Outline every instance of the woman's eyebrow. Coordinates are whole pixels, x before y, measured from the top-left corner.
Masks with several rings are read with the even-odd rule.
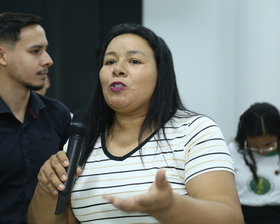
[[[130,50],[132,51],[128,51],[127,54],[135,54],[139,53],[145,56],[146,58],[146,53],[145,55],[142,51],[136,50]]]
[[[128,56],[129,55],[136,54],[138,53],[141,54],[146,57],[146,53],[145,55],[142,51],[136,50],[129,50],[131,51],[127,51]],[[105,56],[110,55],[116,55],[116,52],[110,51],[112,52],[107,52],[103,55]]]

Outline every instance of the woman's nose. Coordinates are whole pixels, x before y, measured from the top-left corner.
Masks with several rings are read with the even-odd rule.
[[[114,67],[113,75],[118,76],[124,76],[126,75],[126,71],[125,67],[124,62],[120,62],[116,64],[115,69]]]

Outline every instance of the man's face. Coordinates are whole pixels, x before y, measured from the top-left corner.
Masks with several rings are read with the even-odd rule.
[[[35,24],[22,28],[20,35],[20,39],[15,45],[13,49],[8,49],[6,52],[6,62],[7,62],[5,70],[9,80],[13,83],[15,87],[20,86],[33,90],[38,90],[44,85],[44,81],[47,76],[48,69],[53,63],[52,59],[46,51],[48,44],[44,30],[40,25]]]

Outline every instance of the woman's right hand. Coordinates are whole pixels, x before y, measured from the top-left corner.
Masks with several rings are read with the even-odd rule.
[[[59,151],[48,159],[41,168],[38,175],[38,186],[44,191],[48,193],[52,193],[54,195],[58,195],[58,191],[62,191],[66,188],[65,187],[63,183],[67,180],[67,175],[66,170],[65,168],[69,166],[69,161],[67,156],[65,152],[63,151]],[[76,173],[77,177],[81,174],[82,170],[79,166]]]

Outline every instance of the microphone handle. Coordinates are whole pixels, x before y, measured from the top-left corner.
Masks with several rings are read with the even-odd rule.
[[[64,182],[65,188],[65,189],[59,193],[63,194],[61,195],[67,195],[67,196],[71,193],[75,178],[76,171],[80,159],[83,146],[85,138],[78,135],[74,135],[69,138],[69,142],[67,150],[67,155],[70,163],[69,167],[66,168],[68,180]]]
[[[68,196],[70,195],[72,190],[75,178],[76,171],[80,159],[83,146],[85,138],[78,135],[74,135],[70,136],[68,145],[67,150],[67,155],[70,163],[69,167],[66,168],[68,180],[64,182],[65,188],[64,190],[59,192],[59,195],[56,209],[55,214],[58,215],[64,212]]]

